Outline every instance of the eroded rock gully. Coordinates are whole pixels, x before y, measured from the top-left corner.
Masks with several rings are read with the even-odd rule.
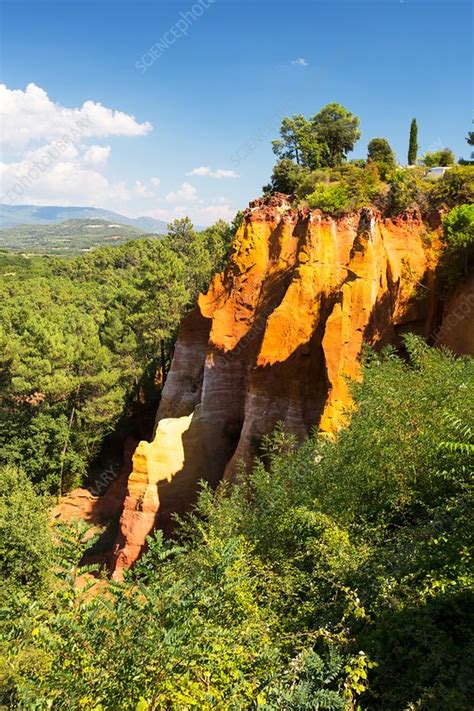
[[[222,477],[232,479],[239,461],[250,463],[258,450],[261,439],[281,420],[290,431],[302,438],[316,426],[330,433],[342,425],[350,404],[347,378],[359,378],[358,360],[364,341],[377,346],[397,342],[402,331],[409,330],[428,336],[435,327],[437,304],[433,286],[436,263],[435,248],[425,238],[427,230],[417,210],[394,219],[384,219],[372,208],[338,219],[326,218],[318,210],[293,210],[286,196],[276,195],[251,203],[236,236],[233,252],[225,272],[215,276],[206,295],[201,295],[194,311],[183,321],[156,420],[154,436],[151,442],[140,442],[135,451],[120,519],[118,536],[111,554],[111,568],[116,578],[141,555],[147,535],[158,525],[168,528],[172,512],[184,512],[195,499],[198,481],[203,478],[214,487]]]

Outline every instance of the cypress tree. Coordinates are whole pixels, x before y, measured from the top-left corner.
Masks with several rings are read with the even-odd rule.
[[[413,165],[416,163],[418,147],[417,137],[418,133],[417,123],[415,118],[413,118],[411,123],[410,130],[410,136],[408,154],[408,164]]]

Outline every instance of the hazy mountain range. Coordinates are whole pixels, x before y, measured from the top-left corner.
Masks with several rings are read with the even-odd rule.
[[[20,225],[43,225],[76,219],[81,220],[91,220],[95,219],[108,221],[113,223],[129,225],[143,231],[145,233],[163,234],[167,232],[167,223],[150,217],[130,218],[115,212],[100,208],[84,207],[45,206],[0,204],[0,228],[12,227]]]

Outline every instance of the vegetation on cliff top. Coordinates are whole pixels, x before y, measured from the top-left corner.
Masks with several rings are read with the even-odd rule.
[[[385,215],[396,215],[416,205],[427,215],[434,210],[449,209],[460,203],[474,202],[474,166],[465,165],[453,167],[436,183],[427,174],[427,168],[435,166],[453,166],[455,158],[449,147],[425,153],[416,167],[417,139],[417,126],[414,118],[410,131],[409,167],[399,166],[387,138],[374,138],[369,142],[367,160],[347,161],[347,156],[360,136],[359,119],[339,104],[330,104],[308,120],[301,115],[283,118],[280,130],[280,139],[273,141],[273,149],[279,160],[273,170],[270,183],[263,188],[264,193],[281,192],[295,195],[300,204],[319,209],[330,215],[339,216],[369,205],[375,206]]]

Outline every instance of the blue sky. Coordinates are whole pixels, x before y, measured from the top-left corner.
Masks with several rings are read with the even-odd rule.
[[[405,162],[410,119],[418,117],[420,151],[448,144],[458,156],[469,154],[464,138],[472,119],[472,4],[466,0],[289,0],[201,0],[198,9],[194,0],[2,0],[3,34],[1,81],[6,85],[7,135],[4,144],[2,198],[4,202],[103,206],[129,215],[150,214],[165,220],[188,213],[197,224],[206,224],[221,216],[227,219],[258,195],[269,177],[275,159],[270,148],[284,114],[314,114],[327,102],[339,101],[361,118],[362,137],[351,157],[365,157],[367,142],[376,135],[388,138],[401,162]],[[25,178],[32,165],[61,135],[71,136],[71,120],[87,119],[63,152],[33,178]],[[188,12],[186,33],[175,24]]]

